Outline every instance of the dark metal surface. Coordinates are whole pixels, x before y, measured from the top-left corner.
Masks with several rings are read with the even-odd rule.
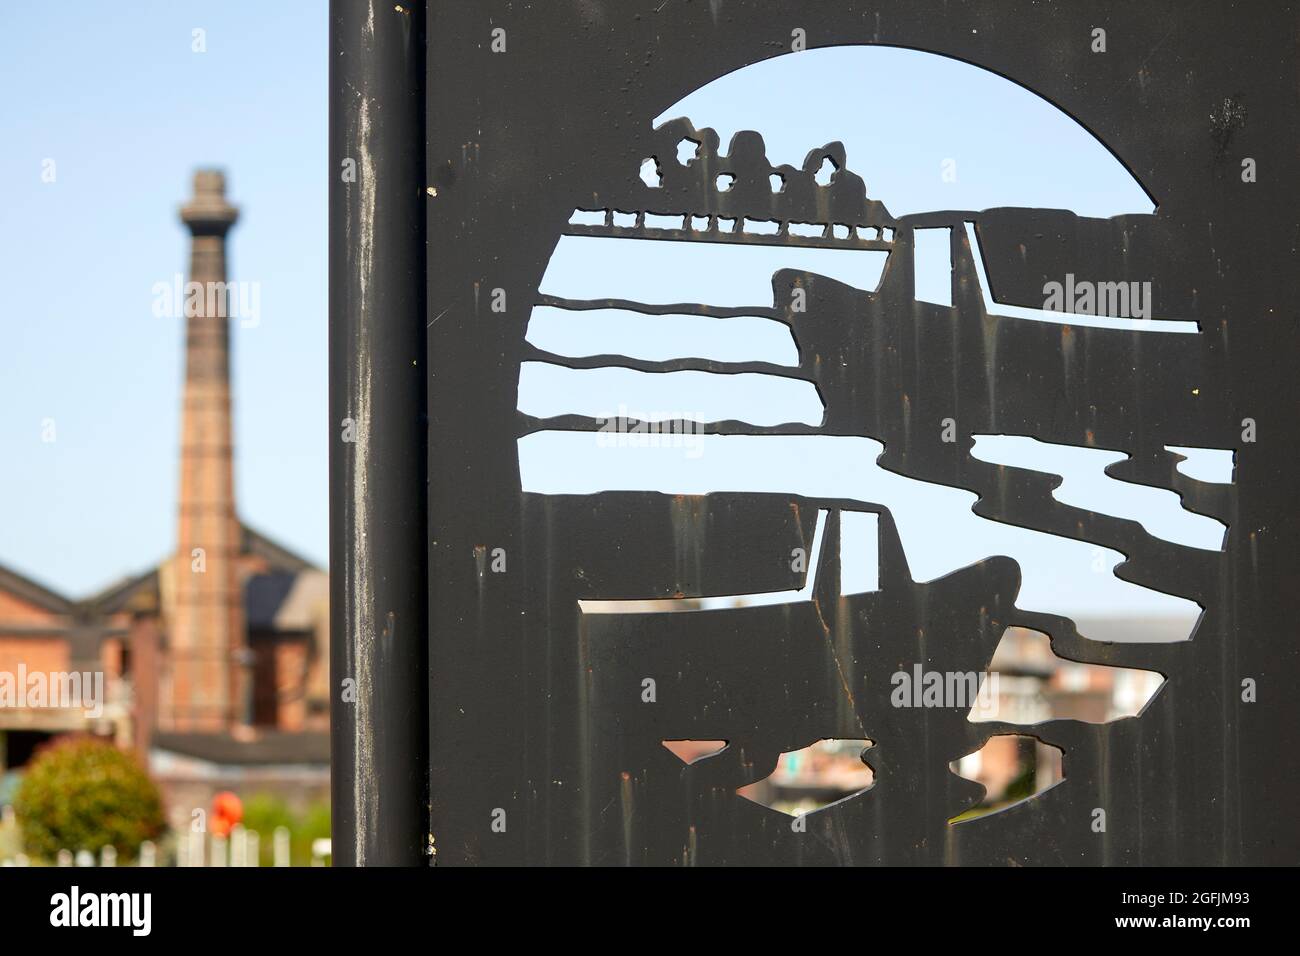
[[[733,863],[1160,864],[1294,863],[1300,850],[1300,775],[1290,737],[1300,717],[1297,701],[1296,352],[1296,13],[1290,3],[1256,13],[1176,3],[1065,4],[701,2],[441,3],[430,3],[425,194],[371,220],[387,229],[422,204],[427,214],[430,822],[437,863],[729,864]],[[846,175],[819,221],[890,223],[899,229],[881,288],[870,294],[806,272],[778,271],[773,289],[807,288],[808,314],[770,313],[790,326],[828,413],[820,427],[709,423],[706,431],[867,435],[884,442],[883,468],[977,493],[977,514],[1122,551],[1118,577],[1198,602],[1205,610],[1190,642],[1119,644],[1086,639],[1069,618],[1017,609],[1020,569],[998,556],[923,585],[912,582],[889,510],[861,502],[733,493],[679,498],[644,492],[546,496],[521,492],[517,439],[533,431],[595,429],[590,418],[531,419],[516,410],[520,362],[539,357],[523,336],[547,263],[575,208],[800,219],[799,189],[778,202],[755,188],[772,171],[756,134],[731,147],[739,187],[723,199],[700,182],[664,180],[672,208],[656,208],[636,170],[682,131],[650,129],[659,111],[720,75],[788,50],[791,28],[806,28],[810,46],[882,43],[945,53],[1013,78],[1074,115],[1121,158],[1159,202],[1158,214],[1089,221],[1054,210],[949,211],[894,219]],[[1096,725],[1058,719],[1030,732],[1065,752],[1066,782],[1000,813],[957,824],[947,822],[979,795],[947,766],[1004,727],[966,722],[965,711],[900,712],[887,706],[889,672],[914,660],[939,669],[984,670],[1005,626],[1043,630],[1063,659],[1157,670],[1168,681],[1140,717]],[[1113,476],[1178,492],[1186,508],[1228,524],[1226,550],[1209,553],[1152,539],[1139,524],[1053,501],[1053,476],[998,468],[971,458],[971,436],[984,432],[1128,451]],[[1157,313],[1197,321],[1199,335],[1163,335],[1005,320],[988,314],[980,299],[964,222],[974,221],[999,300],[1037,306],[1044,283],[1067,272],[1153,282]],[[874,789],[808,816],[806,832],[733,791],[770,771],[777,754],[825,737],[873,740]],[[340,579],[379,553],[374,530],[401,525],[397,500],[413,508],[397,442],[366,457],[393,497],[367,487],[357,498],[390,522],[371,527],[347,510],[356,484],[334,485],[335,518],[357,522],[334,539],[335,615],[356,584]],[[828,515],[815,593],[790,606],[679,614],[589,614],[578,602],[742,594],[800,587],[787,556],[810,542],[816,513]],[[880,512],[881,590],[841,597],[836,538],[844,510]],[[953,225],[953,308],[914,301],[910,230],[921,225]],[[1234,450],[1236,484],[1212,487],[1177,473],[1166,443]],[[724,753],[686,767],[660,745],[665,738],[727,739]],[[1250,107],[1230,133],[1212,118],[1227,99]],[[342,708],[334,732],[346,741],[373,739]],[[394,661],[385,708],[413,701]],[[406,543],[383,556],[388,572],[411,573]],[[335,352],[334,428],[349,364]],[[712,362],[657,368],[623,359],[626,368],[738,371]],[[958,441],[912,423],[956,419]],[[485,573],[484,556],[499,548],[509,559],[504,573]],[[1095,25],[1111,37],[1104,58],[1088,51]],[[334,256],[356,255],[335,218]],[[1241,157],[1258,161],[1259,183],[1241,182]],[[653,706],[638,696],[644,676],[659,681]],[[334,299],[335,336],[354,312]],[[492,29],[506,29],[508,52],[491,52]],[[507,290],[505,313],[487,307],[494,288]],[[1259,441],[1243,442],[1242,419],[1256,420]],[[1246,678],[1259,682],[1258,702],[1242,702]],[[1106,832],[1090,827],[1097,809],[1107,811]],[[381,320],[409,333],[389,305]]]
[[[332,779],[333,857],[335,865],[418,865],[426,861],[427,794],[425,536],[424,225],[421,206],[423,168],[418,144],[423,141],[423,9],[340,0],[331,4],[330,55],[330,390]]]

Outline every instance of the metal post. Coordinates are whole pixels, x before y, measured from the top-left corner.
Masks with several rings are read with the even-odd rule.
[[[330,505],[333,861],[335,865],[424,865],[428,814],[425,396],[424,2],[401,4],[332,0],[330,38],[329,210],[330,222]]]

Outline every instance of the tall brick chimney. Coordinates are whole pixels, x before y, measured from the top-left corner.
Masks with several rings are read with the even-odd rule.
[[[239,212],[225,200],[225,177],[220,171],[200,170],[194,176],[194,197],[179,212],[191,235],[190,284],[186,284],[186,374],[183,394],[178,542],[173,571],[173,605],[169,623],[166,674],[159,703],[159,725],[175,731],[221,731],[229,729],[240,715],[241,686],[239,661],[243,651],[243,617],[237,561],[241,537],[234,496],[229,347],[229,301],[235,298],[234,289],[227,291],[225,239]]]

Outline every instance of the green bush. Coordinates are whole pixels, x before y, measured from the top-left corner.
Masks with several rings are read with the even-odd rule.
[[[27,853],[49,859],[62,850],[99,852],[105,845],[112,845],[123,859],[135,858],[143,841],[157,839],[164,829],[162,803],[158,789],[133,756],[105,742],[89,737],[65,737],[42,749],[28,767],[20,784],[14,805]]]
[[[331,838],[331,814],[329,802],[318,802],[308,806],[302,816],[296,836],[301,835],[302,855],[306,863],[310,864],[312,843],[318,838]]]
[[[22,850],[21,835],[20,830],[16,824],[10,825],[0,819],[0,862],[9,860],[17,856]]]

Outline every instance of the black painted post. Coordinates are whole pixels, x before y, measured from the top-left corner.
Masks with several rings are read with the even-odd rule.
[[[330,7],[329,240],[330,507],[333,857],[335,865],[422,865],[427,863],[427,769],[425,420],[424,3],[402,4],[333,0]]]

